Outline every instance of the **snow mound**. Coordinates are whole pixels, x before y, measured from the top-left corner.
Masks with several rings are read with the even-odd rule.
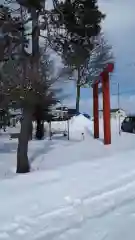
[[[73,117],[70,122],[70,131],[72,132],[77,131],[81,132],[85,132],[86,129],[92,129],[92,121],[88,119],[84,116],[81,114],[77,116],[75,116]]]

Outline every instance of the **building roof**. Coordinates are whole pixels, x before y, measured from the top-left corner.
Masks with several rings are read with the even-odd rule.
[[[110,109],[111,114],[112,113],[115,113],[119,111],[120,110],[121,111],[125,111],[123,109],[119,108],[114,108]],[[103,112],[102,108],[100,111],[99,109],[99,112]]]
[[[12,115],[17,116],[17,115],[21,115],[22,113],[21,109],[9,109],[9,113]]]
[[[61,106],[54,109],[57,111],[57,110],[60,111],[67,111],[68,108],[65,106]]]

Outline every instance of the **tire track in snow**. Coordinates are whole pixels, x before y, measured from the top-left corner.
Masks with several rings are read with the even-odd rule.
[[[51,240],[55,238],[58,238],[61,234],[66,233],[72,230],[78,229],[78,230],[88,221],[96,218],[100,218],[120,207],[130,203],[130,202],[135,200],[135,171],[133,171],[132,174],[127,174],[127,177],[122,176],[120,186],[118,183],[113,185],[106,191],[106,189],[98,194],[91,197],[84,197],[75,201],[78,199],[75,199],[71,205],[64,208],[59,213],[59,209],[55,214],[53,212],[51,213],[52,219],[49,220],[49,215],[47,216],[45,213],[44,218],[45,221],[50,220],[47,225],[52,227],[50,227],[50,231],[48,227],[45,231],[44,226],[39,230],[40,234],[38,236],[38,234],[33,238],[32,239],[38,240],[42,240],[43,238]],[[109,188],[109,184],[108,187]]]
[[[123,205],[127,204],[131,201],[135,201],[135,171],[133,171],[128,174],[126,174],[99,190],[91,192],[90,194],[84,196],[79,199],[69,199],[66,205],[49,212],[42,212],[33,214],[29,217],[25,217],[20,221],[14,220],[16,224],[19,224],[17,230],[21,229],[26,230],[27,226],[29,229],[24,236],[20,236],[19,231],[15,230],[17,234],[20,239],[26,239],[26,235],[30,239],[40,240],[44,239],[48,240],[52,240],[59,237],[62,234],[68,233],[73,230],[79,230],[86,222],[96,218],[101,218],[106,215],[110,213]],[[7,228],[7,233],[10,232]]]
[[[47,212],[43,214],[49,217],[56,215],[63,212],[66,208],[67,209],[71,210],[70,209],[74,204],[78,203],[78,201],[79,199],[79,203],[82,200],[92,199],[92,198],[100,196],[106,193],[108,193],[116,189],[118,189],[126,185],[135,181],[135,171],[133,171],[129,173],[124,175],[111,183],[106,185],[101,189],[93,191],[92,192],[88,194],[83,196],[82,198],[78,199],[75,199],[75,201],[69,197],[69,201],[67,201],[67,204],[65,208],[65,206],[61,206],[58,210],[58,208],[48,212]],[[42,212],[38,213],[40,214],[36,214],[36,213],[31,217],[37,218],[42,216]]]
[[[105,193],[105,192],[109,192],[114,190],[115,189],[119,188],[126,185],[127,184],[135,181],[135,171],[133,171],[127,174],[125,174],[113,181],[106,185],[102,187],[102,189],[95,190],[90,193],[86,195],[85,195],[84,199],[88,199],[93,197],[95,196],[99,196]]]

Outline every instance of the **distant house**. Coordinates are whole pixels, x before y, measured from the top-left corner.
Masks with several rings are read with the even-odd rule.
[[[123,117],[127,116],[126,115],[126,113],[123,109],[115,108],[110,110],[110,114],[112,118],[117,118],[118,116]],[[103,116],[103,110],[99,110],[99,117],[102,118]]]
[[[9,112],[12,117],[15,117],[23,115],[22,114],[22,110],[20,109],[9,109]]]
[[[51,114],[55,117],[54,118],[61,120],[64,120],[68,118],[70,119],[72,117],[76,115],[77,115],[76,109],[72,108],[68,108],[67,106],[62,106],[58,107],[54,108],[54,106],[51,110]]]
[[[11,126],[14,126],[15,128],[16,123],[20,120],[22,116],[22,112],[21,109],[16,109],[10,108],[9,110],[10,118],[10,122]]]
[[[56,118],[63,118],[67,113],[67,108],[64,106],[60,106],[62,107],[57,107],[52,109],[51,112]]]

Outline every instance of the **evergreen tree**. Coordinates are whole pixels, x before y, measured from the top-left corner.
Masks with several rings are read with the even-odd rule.
[[[88,60],[90,57],[91,51],[94,47],[94,43],[93,39],[100,33],[101,27],[101,23],[102,19],[106,16],[100,11],[98,7],[97,0],[66,0],[62,2],[58,2],[54,7],[52,18],[52,23],[57,29],[58,25],[62,30],[57,38],[54,39],[54,43],[55,49],[61,53],[65,64],[71,67],[76,70],[78,74],[77,81],[76,86],[77,84],[76,110],[79,113],[79,104],[80,94],[81,80],[83,73],[85,67],[87,67]]]

